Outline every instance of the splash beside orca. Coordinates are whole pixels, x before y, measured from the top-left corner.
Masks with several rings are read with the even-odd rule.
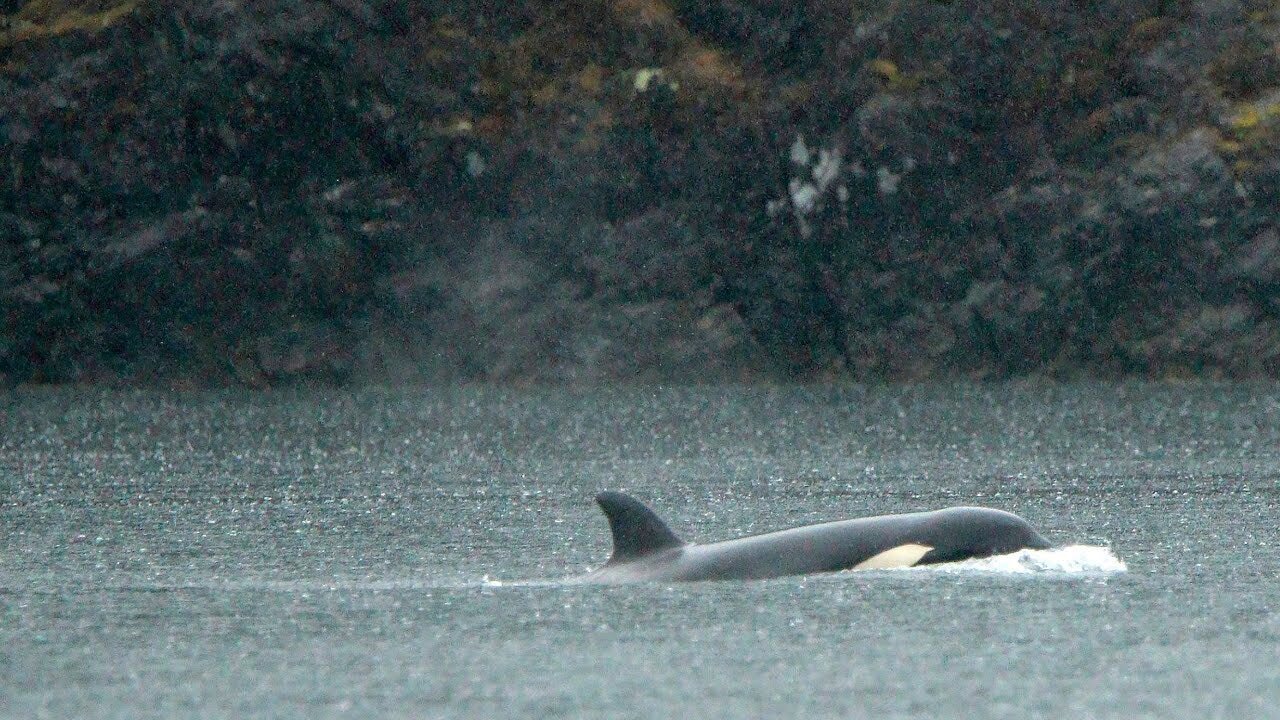
[[[823,523],[713,543],[697,544],[682,542],[648,506],[621,492],[602,492],[595,498],[610,522],[615,547],[606,565],[580,578],[582,582],[611,583],[757,579],[857,569],[874,569],[915,566],[999,555],[1023,549],[1046,549],[1053,546],[1020,517],[1004,511],[979,507],[954,507],[936,511],[880,516]]]

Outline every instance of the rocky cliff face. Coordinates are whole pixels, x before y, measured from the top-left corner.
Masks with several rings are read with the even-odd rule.
[[[271,384],[304,381],[559,381],[1114,374],[1276,376],[1280,368],[1280,8],[1273,2],[936,2],[632,0],[525,2],[354,0],[191,3],[48,0],[0,4],[0,371],[5,380]]]

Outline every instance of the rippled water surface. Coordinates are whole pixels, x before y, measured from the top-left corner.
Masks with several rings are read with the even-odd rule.
[[[28,389],[0,395],[0,717],[284,717],[621,717],[1280,717],[1280,386],[1191,384],[521,390],[373,391],[359,393],[173,394]],[[712,540],[832,519],[978,503],[1018,512],[1055,543],[1092,546],[928,569],[874,571],[760,581],[605,587],[560,583],[601,563],[610,552],[607,526],[591,497],[605,488],[624,489],[650,502],[686,540]]]

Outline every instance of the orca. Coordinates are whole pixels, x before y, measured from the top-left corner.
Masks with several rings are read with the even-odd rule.
[[[625,493],[609,491],[599,493],[595,499],[608,519],[613,537],[613,553],[605,565],[578,579],[583,582],[609,584],[651,581],[666,582],[718,580],[746,580],[863,569],[879,569],[934,564],[1009,553],[1023,549],[1045,549],[1053,547],[1023,519],[1005,511],[981,507],[955,507],[939,510],[834,521],[706,544],[685,543],[646,505]]]

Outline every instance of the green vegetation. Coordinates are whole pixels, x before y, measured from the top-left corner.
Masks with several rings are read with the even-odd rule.
[[[79,32],[89,33],[102,30],[136,11],[140,3],[135,0],[124,2],[77,2],[73,0],[32,0],[21,7],[18,11],[7,16],[0,16],[0,48],[25,41],[59,36]]]

